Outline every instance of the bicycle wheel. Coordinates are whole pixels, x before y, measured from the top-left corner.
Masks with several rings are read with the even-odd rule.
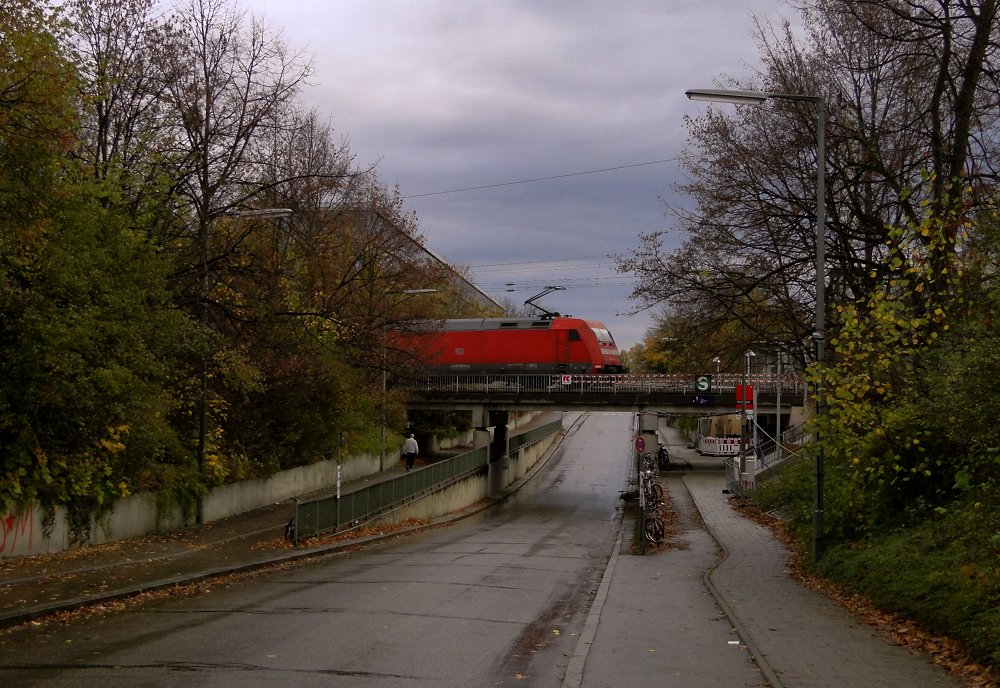
[[[652,497],[654,502],[662,502],[664,494],[662,487],[658,483],[652,482],[648,488]]]
[[[663,540],[665,532],[665,526],[663,521],[659,518],[655,516],[648,516],[644,521],[644,532],[647,540],[654,543],[658,543]]]

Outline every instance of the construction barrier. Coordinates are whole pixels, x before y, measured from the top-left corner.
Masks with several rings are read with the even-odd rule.
[[[716,456],[731,456],[739,453],[741,441],[739,437],[701,437],[698,441],[697,449],[702,454]]]

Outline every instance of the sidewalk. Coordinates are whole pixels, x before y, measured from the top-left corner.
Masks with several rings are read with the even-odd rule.
[[[694,473],[685,477],[685,482],[709,530],[725,551],[726,557],[706,578],[717,600],[736,627],[738,634],[774,687],[808,686],[812,688],[891,686],[963,686],[964,681],[932,663],[927,656],[912,654],[905,648],[895,644],[853,616],[841,605],[799,583],[788,571],[788,553],[769,530],[738,514],[723,496],[724,476]]]

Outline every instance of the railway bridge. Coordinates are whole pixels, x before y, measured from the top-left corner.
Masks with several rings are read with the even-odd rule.
[[[407,380],[404,386],[409,392],[409,406],[413,408],[471,411],[477,446],[490,445],[490,462],[500,460],[506,453],[509,411],[540,410],[628,411],[638,415],[638,432],[654,443],[659,415],[695,415],[700,417],[743,413],[737,437],[714,438],[720,445],[714,449],[706,449],[708,453],[727,455],[739,452],[738,477],[746,472],[744,448],[752,441],[747,436],[746,419],[753,415],[752,446],[758,447],[756,429],[763,426],[776,437],[781,436],[782,417],[790,417],[792,408],[807,406],[808,385],[800,376],[765,373],[708,375],[618,374],[603,375],[518,373],[485,375],[435,375]]]
[[[658,374],[565,375],[519,373],[487,375],[436,375],[409,379],[400,385],[410,392],[410,405],[415,408],[461,410],[580,410],[654,412],[693,415],[725,414],[756,410],[763,414],[802,405],[806,398],[807,386],[802,378],[794,375],[752,374],[748,376],[737,374],[708,375]]]

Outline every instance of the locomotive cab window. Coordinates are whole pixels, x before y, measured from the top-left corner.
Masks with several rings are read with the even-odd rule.
[[[569,330],[568,337],[569,341],[581,341],[580,333],[576,330]]]

